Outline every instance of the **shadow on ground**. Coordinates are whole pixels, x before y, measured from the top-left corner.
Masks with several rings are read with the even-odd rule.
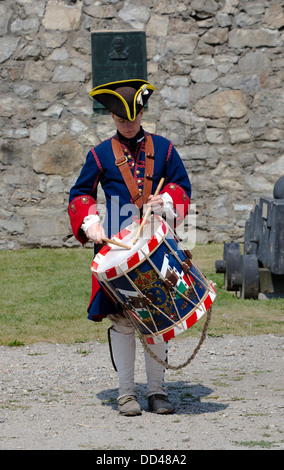
[[[214,390],[201,384],[188,385],[188,383],[183,381],[177,381],[168,383],[168,396],[170,401],[175,405],[176,409],[175,414],[201,414],[218,412],[226,409],[229,405],[214,401],[210,400],[209,395],[213,394]],[[103,406],[108,406],[117,411],[117,405],[118,389],[106,389],[99,392],[97,396],[102,402]],[[147,398],[147,389],[146,384],[137,384],[138,400],[142,409],[143,410],[147,411],[148,407]]]

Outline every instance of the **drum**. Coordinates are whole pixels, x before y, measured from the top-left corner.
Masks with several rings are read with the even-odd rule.
[[[134,222],[111,239],[129,246],[129,250],[114,245],[106,244],[95,257],[92,263],[91,270],[108,294],[117,302],[121,303],[125,312],[133,319],[137,328],[149,344],[168,340],[187,330],[199,320],[211,306],[216,296],[216,291],[193,262],[190,252],[181,248],[170,228],[162,217],[155,215],[151,215],[145,224],[142,234],[134,245],[133,241],[139,227],[139,222]]]

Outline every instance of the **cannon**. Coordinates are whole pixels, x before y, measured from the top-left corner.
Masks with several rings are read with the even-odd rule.
[[[224,273],[224,286],[227,291],[232,291],[239,292],[241,298],[266,299],[278,297],[284,297],[284,174],[275,184],[273,192],[273,197],[260,197],[246,222],[243,247],[243,253],[241,253],[241,247],[239,243],[232,242],[224,243],[223,260],[215,260],[215,269],[216,273]]]

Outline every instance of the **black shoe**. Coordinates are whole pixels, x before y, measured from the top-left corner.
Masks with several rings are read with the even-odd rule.
[[[166,395],[160,394],[156,394],[149,397],[148,398],[148,402],[149,410],[155,413],[160,414],[168,414],[174,412],[175,410],[174,406],[170,403]]]

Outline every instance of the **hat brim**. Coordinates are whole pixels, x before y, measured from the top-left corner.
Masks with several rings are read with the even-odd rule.
[[[97,86],[90,92],[90,96],[97,100],[111,112],[122,118],[130,121],[134,121],[141,110],[145,105],[151,95],[155,91],[155,87],[145,80],[139,79],[131,79],[133,80],[128,80],[113,82]],[[115,90],[124,88],[133,89],[131,99],[127,99]]]

